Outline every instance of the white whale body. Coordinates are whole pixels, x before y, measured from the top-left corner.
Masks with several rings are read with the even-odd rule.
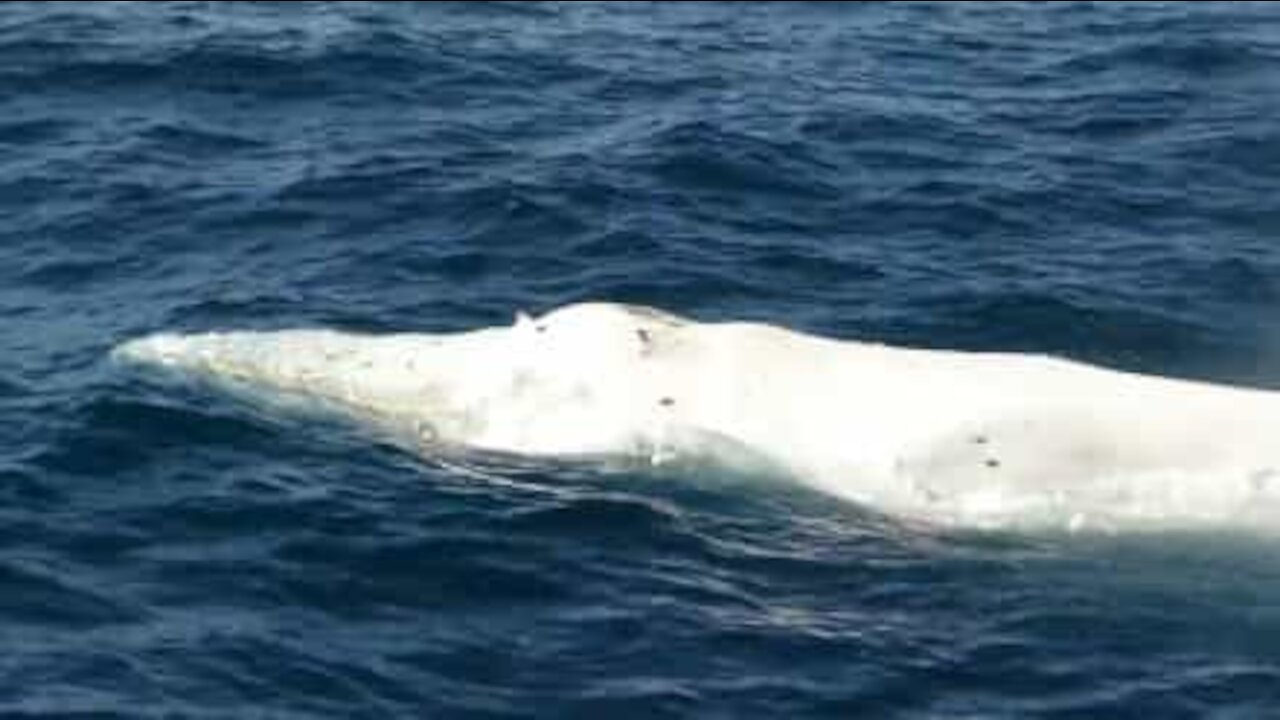
[[[984,524],[1046,520],[1080,523],[1280,520],[1280,393],[1127,373],[1044,356],[910,349],[823,338],[764,324],[697,322],[649,308],[609,303],[586,303],[560,308],[534,319],[520,314],[513,325],[458,333],[366,335],[324,330],[157,335],[126,342],[113,352],[116,359],[323,402],[361,420],[411,436],[424,451],[461,448],[557,458],[632,456],[661,461],[713,447],[720,457],[738,450],[825,492],[892,512],[951,522]]]

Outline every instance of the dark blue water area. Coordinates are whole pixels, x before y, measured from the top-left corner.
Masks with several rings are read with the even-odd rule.
[[[1280,718],[1280,540],[1262,535],[1196,531],[1080,536],[926,529],[783,482],[529,465],[479,473],[417,457],[346,427],[252,410],[196,388],[166,387],[123,373],[105,359],[114,344],[151,331],[326,326],[374,331],[463,329],[590,298],[646,303],[702,319],[749,318],[842,337],[925,346],[1053,353],[1134,370],[1280,388],[1280,9],[1271,4],[404,3],[5,3],[0,6],[0,530],[0,717],[507,717]]]

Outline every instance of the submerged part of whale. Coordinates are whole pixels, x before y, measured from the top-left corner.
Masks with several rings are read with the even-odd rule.
[[[369,336],[325,330],[157,335],[127,342],[115,349],[115,358],[222,381],[254,393],[279,393],[314,400],[412,439],[425,452],[468,449],[560,458],[642,457],[656,464],[685,455],[708,455],[732,465],[735,453],[829,493],[889,511],[962,524],[1059,522],[1084,523],[1280,520],[1280,393],[1125,373],[1043,356],[911,349],[835,340],[756,323],[700,323],[646,307],[605,303],[571,305],[535,318],[520,314],[512,325],[458,333]]]

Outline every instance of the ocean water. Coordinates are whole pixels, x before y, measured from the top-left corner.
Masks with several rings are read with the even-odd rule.
[[[1229,529],[1087,534],[942,530],[914,525],[786,483],[675,472],[663,477],[532,465],[483,474],[408,454],[345,427],[255,411],[201,390],[157,386],[106,361],[114,344],[152,331],[323,326],[376,331],[465,329],[587,298],[652,304],[703,319],[748,318],[844,337],[935,347],[1048,352],[1128,369],[1280,388],[1280,8],[1270,4],[406,3],[12,3],[0,4],[0,508],[0,717],[1280,718],[1280,534]]]

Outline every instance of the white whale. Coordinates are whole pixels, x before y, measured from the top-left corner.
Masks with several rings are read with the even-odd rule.
[[[1137,522],[1280,520],[1280,393],[1127,373],[1044,356],[909,349],[824,338],[757,323],[701,323],[649,308],[607,303],[569,305],[536,318],[520,314],[513,325],[451,334],[360,335],[327,330],[157,335],[126,342],[113,352],[117,359],[230,382],[238,387],[315,399],[365,421],[412,436],[425,452],[462,448],[558,458],[641,457],[659,464],[682,454],[753,457],[820,490],[888,511],[961,524],[1061,521],[1073,527]]]

